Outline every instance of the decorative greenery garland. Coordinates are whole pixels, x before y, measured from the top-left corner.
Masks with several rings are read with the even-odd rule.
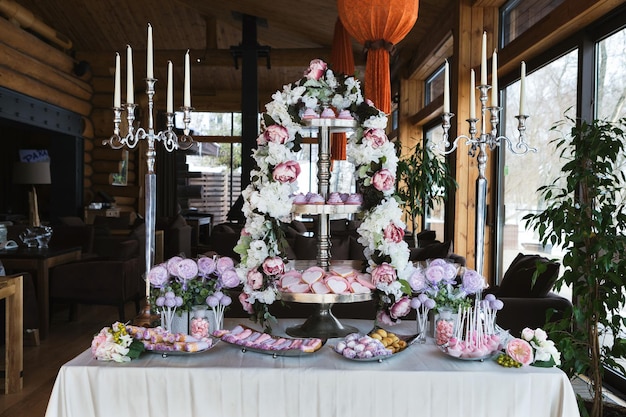
[[[322,60],[312,60],[303,78],[275,93],[263,116],[263,132],[257,139],[258,148],[252,153],[257,166],[251,173],[251,182],[243,192],[243,213],[247,220],[235,250],[242,258],[237,270],[243,286],[240,301],[253,320],[259,322],[269,328],[268,320],[273,319],[267,308],[278,298],[277,281],[285,270],[286,255],[284,234],[281,229],[281,222],[289,222],[294,195],[297,191],[296,180],[301,170],[295,153],[299,151],[304,130],[303,115],[314,111],[318,114],[330,106],[339,112],[348,113],[357,122],[355,132],[348,140],[347,159],[355,165],[358,191],[363,194],[363,220],[357,231],[368,263],[367,271],[371,274],[379,307],[378,320],[389,325],[410,311],[408,278],[414,269],[409,261],[409,248],[403,238],[405,225],[401,220],[402,210],[395,192],[395,177],[398,161],[394,144],[388,140],[384,130],[387,124],[387,116],[362,96],[359,79],[341,74],[335,75]]]

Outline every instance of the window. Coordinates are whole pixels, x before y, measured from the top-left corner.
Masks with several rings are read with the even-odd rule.
[[[623,29],[596,43],[595,58],[596,102],[595,117],[612,121],[626,117],[626,109],[624,105],[626,97],[626,29]],[[614,369],[608,375],[615,375],[619,379],[624,380],[624,375],[618,369]],[[626,163],[623,158],[621,162],[622,172],[626,171]],[[616,360],[623,366],[626,366],[626,360],[622,358]],[[626,316],[626,306],[622,305],[621,316]],[[613,340],[602,340],[603,343],[610,344]],[[626,328],[622,326],[621,333],[626,332]],[[626,288],[621,290],[626,293]],[[623,385],[623,381],[617,384]]]
[[[626,116],[626,28],[601,41],[596,43],[596,117],[600,119],[605,119],[613,121]]]
[[[544,66],[528,75],[526,85],[526,97],[527,109],[532,109],[527,125],[527,134],[530,144],[538,148],[538,153],[516,156],[500,148],[500,172],[499,231],[500,241],[495,247],[499,252],[496,257],[500,262],[496,276],[501,277],[517,252],[536,253],[552,258],[563,257],[563,247],[542,247],[533,233],[527,230],[520,220],[524,215],[543,208],[543,203],[538,200],[536,191],[538,187],[557,177],[557,172],[563,164],[547,142],[557,137],[558,133],[548,131],[554,124],[562,119],[566,109],[571,108],[567,115],[613,121],[626,116],[626,32],[623,12],[578,34],[574,39],[581,39],[578,48],[558,57],[551,57]],[[508,112],[502,126],[504,135],[517,136],[517,120],[513,117],[517,112],[519,100],[519,81],[504,88],[505,108]],[[626,378],[619,370],[609,370],[606,381],[623,392],[626,388]],[[622,170],[626,170],[626,161],[622,161]],[[567,289],[562,288],[562,295],[567,296]],[[621,364],[626,366],[626,361],[619,359]],[[583,108],[574,108],[578,102]],[[524,6],[534,3],[523,1]],[[592,59],[592,66],[585,61]],[[626,307],[620,314],[626,315]],[[607,339],[601,343],[611,343]]]
[[[444,85],[444,65],[442,65],[431,75],[425,80],[425,93],[424,98],[425,102],[424,105],[428,105],[436,98],[443,95]]]
[[[502,35],[502,40],[501,45],[505,46],[521,35],[532,26],[565,1],[563,0],[511,0],[501,9]]]
[[[445,225],[446,203],[441,201],[436,201],[431,211],[427,206],[425,209],[426,214],[423,225],[424,229],[435,230],[437,239],[441,241],[445,241]],[[431,127],[426,128],[424,134],[427,148],[432,143],[443,143],[443,130],[440,123],[437,123]],[[442,160],[446,159],[446,156],[434,151],[433,156]]]
[[[501,252],[498,256],[502,263],[502,268],[496,276],[501,277],[512,261],[519,252],[539,254],[551,258],[562,258],[563,248],[542,246],[537,235],[527,229],[522,219],[526,214],[539,212],[545,208],[537,193],[537,189],[551,179],[557,179],[562,164],[550,141],[556,138],[557,133],[550,130],[555,123],[563,119],[564,113],[571,108],[568,114],[573,117],[576,103],[577,69],[577,50],[574,50],[527,75],[525,92],[527,113],[531,113],[527,121],[526,137],[529,145],[537,149],[536,153],[530,152],[523,155],[514,155],[502,143],[499,150],[503,163],[501,175],[503,199],[502,215],[498,216],[501,226],[502,245],[497,245]],[[514,116],[519,114],[519,81],[505,88],[504,95],[506,108],[504,134],[514,142],[518,139],[517,120]]]
[[[182,182],[184,191],[179,191],[179,203],[183,209],[195,209],[203,213],[209,213],[213,215],[215,224],[225,222],[229,210],[241,193],[241,113],[227,113],[193,112],[191,116],[190,129],[195,141],[194,145],[185,152],[186,178],[179,178]],[[175,125],[178,129],[183,129],[183,112],[176,112]],[[202,139],[209,137],[208,142]]]

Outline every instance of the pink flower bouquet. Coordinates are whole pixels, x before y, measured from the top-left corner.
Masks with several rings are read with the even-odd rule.
[[[111,327],[104,327],[99,333],[94,336],[91,346],[91,351],[94,358],[104,361],[127,362],[138,357],[145,349],[143,343],[133,339],[128,333],[125,325],[119,322],[115,322]]]

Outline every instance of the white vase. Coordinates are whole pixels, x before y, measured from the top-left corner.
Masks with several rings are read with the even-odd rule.
[[[179,315],[177,311],[173,316],[171,326],[172,327],[168,330],[172,333],[178,333],[189,334],[189,312],[183,311]]]

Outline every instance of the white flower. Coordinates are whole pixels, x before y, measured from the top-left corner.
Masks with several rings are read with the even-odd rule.
[[[248,254],[248,262],[254,264],[252,265],[257,265],[261,264],[264,259],[269,255],[268,249],[266,243],[262,240],[255,240],[250,243]]]
[[[540,342],[546,341],[548,338],[547,334],[543,329],[539,328],[537,329],[536,329],[534,333],[534,337]]]
[[[387,124],[387,117],[384,113],[380,112],[378,116],[371,116],[370,118],[363,122],[363,126],[367,128],[378,128],[382,129],[386,128]]]
[[[535,332],[531,329],[527,327],[522,330],[521,335],[522,339],[523,339],[529,342],[534,338]]]
[[[265,235],[272,226],[266,220],[265,216],[261,215],[252,212],[248,215],[246,215],[247,221],[245,228],[246,232],[251,236],[258,239]]]

